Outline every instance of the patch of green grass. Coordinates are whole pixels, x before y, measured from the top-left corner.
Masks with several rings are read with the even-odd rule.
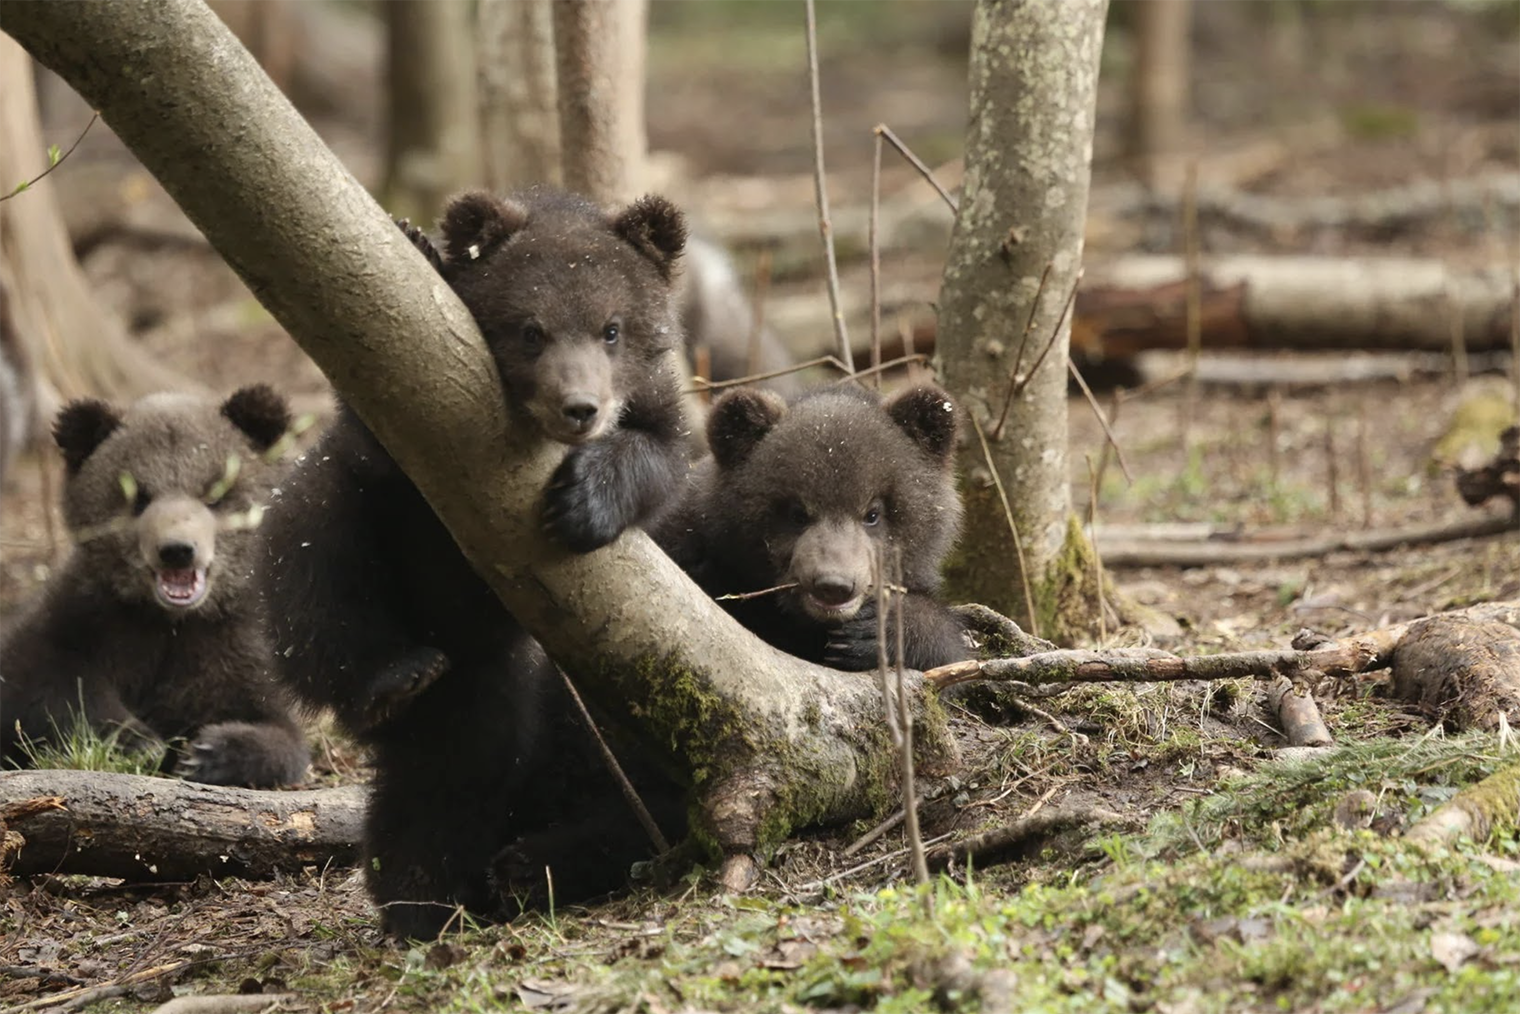
[[[146,775],[160,774],[166,748],[162,745],[132,748],[123,743],[120,729],[103,734],[78,712],[71,712],[68,724],[61,728],[54,722],[51,735],[40,741],[21,734],[19,744],[28,766],[38,768],[68,769]]]

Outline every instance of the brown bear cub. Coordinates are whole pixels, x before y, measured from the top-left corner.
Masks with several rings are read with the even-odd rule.
[[[612,891],[649,850],[541,650],[478,577],[418,491],[353,412],[346,408],[284,484],[267,524],[266,593],[277,604],[276,637],[282,676],[309,706],[332,708],[345,727],[371,747],[375,774],[366,826],[366,876],[388,932],[422,938],[437,932],[460,905],[480,916],[515,914],[514,902],[545,898],[544,866],[552,867],[554,897],[561,902]],[[451,201],[442,220],[443,253],[405,222],[403,228],[472,312],[498,367],[510,409],[519,425],[572,447],[544,492],[543,519],[552,536],[574,551],[591,551],[651,517],[685,476],[687,437],[674,354],[681,340],[672,300],[672,279],[686,237],[682,214],[665,200],[649,196],[612,215],[569,194],[540,190],[504,199],[474,191]],[[684,809],[674,792],[665,815],[678,824]]]
[[[952,469],[958,418],[955,405],[943,391],[923,385],[885,400],[852,385],[813,391],[789,403],[768,392],[739,389],[715,401],[707,425],[713,459],[694,474],[687,500],[660,523],[656,539],[711,595],[737,595],[787,585],[787,589],[755,597],[722,601],[730,613],[772,645],[811,661],[854,672],[878,667],[878,552],[901,553],[905,666],[921,670],[971,657],[959,618],[936,599],[940,566],[956,537],[962,510]],[[888,661],[895,663],[895,635],[889,626]]]
[[[123,746],[184,739],[189,747],[166,754],[165,766],[196,781],[261,788],[299,781],[308,763],[307,749],[283,691],[273,677],[266,614],[254,583],[256,529],[276,471],[264,455],[289,428],[286,402],[265,385],[240,389],[220,405],[193,395],[157,393],[121,411],[95,400],[69,403],[55,420],[54,435],[67,466],[62,509],[75,546],[66,564],[0,644],[0,743],[7,761],[24,761],[24,741],[45,742],[81,717],[102,734],[118,733]]]

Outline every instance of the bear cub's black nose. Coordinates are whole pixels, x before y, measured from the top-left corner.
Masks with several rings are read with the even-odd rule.
[[[583,428],[594,419],[598,411],[598,404],[590,398],[574,398],[566,400],[562,409],[564,415],[579,426]]]
[[[840,605],[850,600],[854,595],[855,588],[852,582],[836,576],[826,576],[818,579],[812,584],[809,590],[813,597],[827,605]]]
[[[171,542],[160,545],[158,552],[159,560],[164,567],[172,569],[185,569],[192,566],[195,556],[194,545],[182,542]]]

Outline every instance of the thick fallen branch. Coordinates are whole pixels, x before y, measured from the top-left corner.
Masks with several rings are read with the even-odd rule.
[[[1304,687],[1285,677],[1278,677],[1268,689],[1267,699],[1269,709],[1281,722],[1288,745],[1294,747],[1320,747],[1333,745],[1333,738],[1311,693]]]
[[[1427,631],[1434,627],[1492,622],[1520,628],[1520,602],[1508,601],[1471,607],[1340,639],[1323,646],[1279,651],[1256,651],[1185,657],[1158,649],[1070,650],[1047,651],[1027,656],[958,662],[924,672],[925,683],[936,691],[974,680],[1018,681],[1031,686],[1065,683],[1112,682],[1162,682],[1191,680],[1305,678],[1313,676],[1344,677],[1384,669],[1395,663],[1396,653],[1411,631]]]
[[[1192,567],[1317,557],[1340,551],[1371,552],[1498,535],[1520,530],[1520,520],[1509,511],[1505,513],[1389,529],[1331,532],[1309,537],[1274,537],[1267,533],[1246,534],[1210,533],[1203,541],[1187,542],[1171,537],[1171,531],[1156,539],[1108,539],[1100,527],[1095,540],[1100,557],[1106,567],[1178,566]]]
[[[26,840],[9,867],[10,874],[80,873],[139,881],[184,881],[204,873],[266,879],[278,872],[295,872],[306,866],[349,865],[356,861],[366,793],[358,787],[297,791],[265,791],[214,786],[168,778],[68,770],[0,771],[0,805],[6,809],[8,826]],[[49,796],[62,803],[18,815],[27,801]]]
[[[1520,765],[1512,765],[1459,792],[1449,801],[1416,823],[1406,837],[1412,842],[1429,845],[1452,842],[1462,837],[1481,842],[1496,830],[1515,827],[1520,820]]]
[[[575,678],[583,695],[609,720],[630,726],[671,768],[700,779],[698,819],[729,859],[778,843],[793,827],[865,816],[887,797],[895,777],[874,677],[814,667],[770,648],[734,622],[640,532],[629,532],[607,548],[578,557],[547,543],[540,526],[540,493],[566,450],[511,431],[495,366],[470,315],[450,289],[299,116],[222,23],[198,1],[170,0],[149,4],[6,0],[5,30],[85,96],[320,368],[423,492],[476,568],[522,623]],[[915,717],[920,771],[948,771],[957,757],[941,711],[931,705]]]

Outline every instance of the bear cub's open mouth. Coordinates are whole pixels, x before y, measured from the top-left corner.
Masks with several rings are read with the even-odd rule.
[[[198,604],[205,596],[208,590],[207,571],[203,568],[175,568],[155,571],[156,582],[155,591],[159,600],[163,605],[173,608],[189,608]]]

